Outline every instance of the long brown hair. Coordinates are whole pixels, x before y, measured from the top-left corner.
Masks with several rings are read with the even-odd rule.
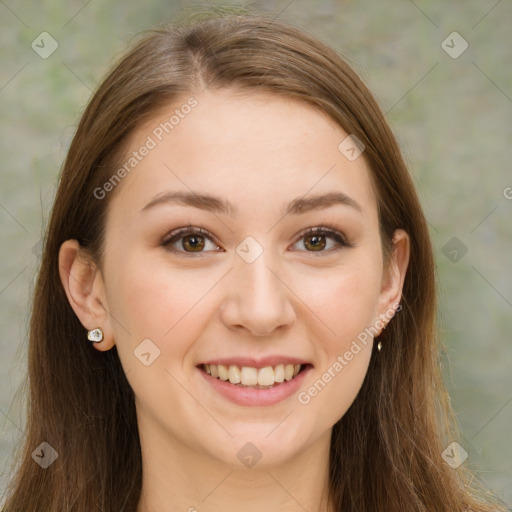
[[[96,351],[85,341],[85,330],[70,307],[59,278],[58,255],[63,241],[76,238],[101,269],[105,219],[112,193],[99,201],[93,193],[118,170],[129,135],[161,108],[180,97],[205,89],[234,88],[246,92],[263,91],[307,102],[331,116],[347,133],[355,135],[363,144],[377,198],[381,236],[385,261],[389,257],[394,229],[402,228],[411,236],[410,261],[403,288],[402,307],[380,337],[385,349],[373,353],[364,383],[352,406],[333,428],[330,459],[330,495],[336,511],[353,512],[477,511],[498,510],[478,500],[463,466],[454,471],[440,456],[447,444],[457,439],[451,429],[453,421],[439,369],[434,259],[425,217],[397,144],[376,101],[352,69],[334,50],[295,26],[259,13],[215,11],[152,30],[121,59],[97,90],[83,114],[63,168],[47,234],[35,293],[30,327],[29,358],[30,396],[27,419],[27,435],[17,473],[12,481],[6,504],[6,512],[67,511],[135,512],[139,500],[142,481],[142,464],[133,392],[126,378],[115,347],[107,352]],[[46,470],[34,462],[32,452],[44,441],[56,450],[58,457]]]

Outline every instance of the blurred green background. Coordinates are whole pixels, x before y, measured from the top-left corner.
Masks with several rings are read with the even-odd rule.
[[[115,59],[142,29],[184,14],[198,6],[219,5],[245,6],[299,25],[339,51],[361,75],[376,96],[400,142],[421,197],[429,223],[436,254],[440,303],[439,316],[446,352],[443,356],[445,378],[463,435],[463,448],[470,454],[465,464],[478,470],[478,477],[512,509],[512,262],[512,149],[512,2],[504,0],[414,1],[275,0],[248,2],[193,2],[156,0],[115,2],[46,0],[39,2],[0,0],[0,109],[1,115],[0,228],[0,469],[8,466],[13,446],[23,439],[23,379],[25,374],[28,314],[39,258],[40,240],[53,199],[57,177],[80,114],[95,87]],[[48,32],[59,47],[44,59],[30,45],[41,40],[40,33]],[[0,480],[2,487],[10,476],[5,468]]]

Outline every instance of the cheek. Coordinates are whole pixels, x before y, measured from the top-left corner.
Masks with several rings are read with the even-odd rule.
[[[319,301],[317,306],[322,322],[318,322],[315,334],[315,358],[318,362],[314,369],[314,373],[297,397],[298,402],[304,407],[310,417],[315,417],[315,423],[331,427],[345,414],[357,396],[366,375],[372,351],[372,337],[368,330],[371,325],[375,308],[375,295],[369,292],[367,288],[361,288],[361,283],[354,279],[345,279],[332,284],[330,290],[333,294],[323,304]],[[320,323],[329,326],[321,331],[324,335],[318,335]]]
[[[316,422],[322,424],[326,428],[333,426],[339,419],[343,417],[356,398],[366,376],[371,355],[371,345],[359,343],[348,350],[337,354],[335,358],[331,359],[329,364],[321,370],[314,381],[297,395],[298,401],[309,414],[316,417]]]
[[[343,350],[346,345],[350,345],[350,341],[371,324],[374,318],[380,289],[380,282],[381,276],[378,270],[378,262],[367,259],[356,264],[333,270],[320,279],[314,275],[302,279],[301,286],[303,296],[307,298],[304,302],[312,312],[316,313],[319,326],[323,325],[321,332],[329,334],[323,338],[325,350],[330,353]]]
[[[154,259],[148,265],[148,258],[134,251],[133,255],[127,254],[119,264],[112,266],[110,288],[115,291],[109,299],[110,313],[115,320],[113,323],[117,341],[122,345],[131,345],[132,349],[144,339],[149,338],[164,352],[170,351],[174,353],[185,350],[189,339],[193,338],[194,326],[198,326],[197,319],[208,302],[207,297],[209,292],[222,277],[222,273],[206,269],[198,270],[177,270],[159,259]]]
[[[138,408],[158,418],[163,403],[168,404],[178,418],[188,417],[196,405],[194,400],[189,400],[181,385],[185,382],[192,367],[189,363],[193,358],[194,343],[204,328],[204,321],[207,317],[206,308],[210,307],[209,293],[222,276],[223,272],[208,270],[178,270],[155,257],[148,265],[149,258],[135,253],[126,255],[120,263],[111,267],[109,287],[115,291],[109,299],[118,352],[125,372],[137,399]],[[149,363],[146,367],[142,354],[149,353]]]
[[[319,363],[315,370],[314,376],[297,397],[299,403],[314,414],[321,423],[331,425],[337,422],[346,412],[356,397],[366,375],[372,351],[372,337],[369,329],[372,325],[376,308],[380,281],[377,263],[367,260],[338,272],[332,272],[331,278],[316,282],[317,286],[313,286],[313,281],[304,283],[309,291],[308,307],[318,315],[315,325],[311,327],[311,335],[315,337],[315,357]]]

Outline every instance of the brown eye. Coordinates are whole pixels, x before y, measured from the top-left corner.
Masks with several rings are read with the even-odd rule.
[[[189,250],[193,252],[200,252],[204,248],[205,244],[203,236],[194,234],[195,235],[189,235],[181,237],[182,241],[182,248],[188,251]]]
[[[199,257],[208,252],[218,250],[219,248],[213,240],[213,237],[205,230],[201,228],[190,228],[182,228],[170,233],[162,243],[162,246],[166,248],[169,252],[184,254],[196,253]]]
[[[308,253],[318,253],[318,255],[326,254],[330,254],[344,248],[352,247],[352,245],[346,241],[343,234],[330,228],[321,226],[310,228],[301,234],[301,238],[294,245],[300,244],[301,248],[305,248]]]
[[[304,236],[304,246],[309,249],[310,247],[312,251],[320,251],[324,249],[326,245],[325,235],[321,234],[315,234],[311,235]]]

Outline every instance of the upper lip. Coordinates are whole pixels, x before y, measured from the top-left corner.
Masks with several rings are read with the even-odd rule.
[[[248,367],[261,368],[269,366],[274,366],[280,364],[306,365],[311,363],[300,358],[282,355],[274,355],[260,358],[246,357],[240,357],[218,358],[203,361],[198,364],[199,367],[201,364],[216,365],[221,364],[227,366],[235,365],[241,367]]]

